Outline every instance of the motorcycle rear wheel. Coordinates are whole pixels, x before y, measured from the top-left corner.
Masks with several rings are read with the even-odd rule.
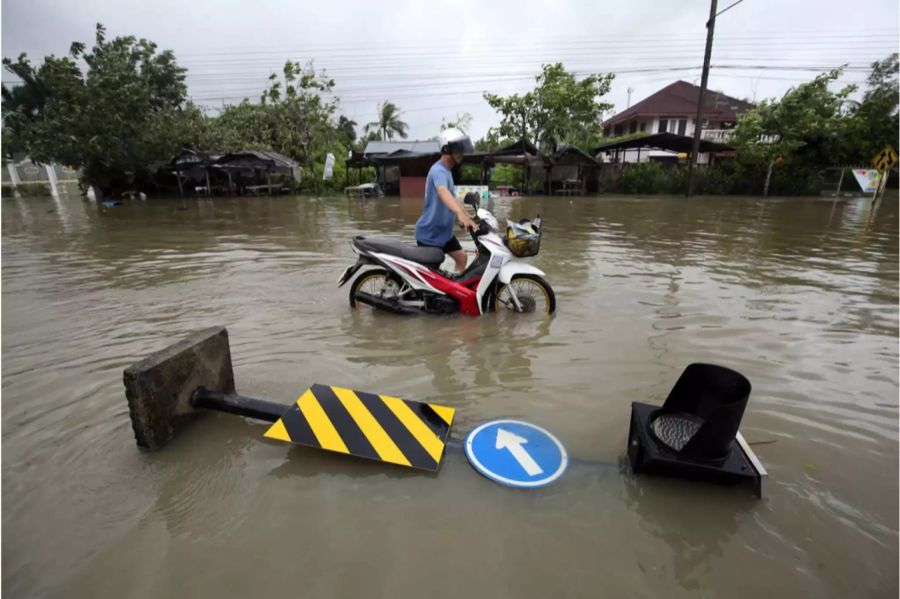
[[[365,270],[351,285],[349,291],[349,302],[351,307],[358,310],[362,307],[372,307],[367,304],[356,300],[355,295],[359,291],[387,299],[398,296],[402,285],[401,280],[396,275],[385,269],[380,269]]]

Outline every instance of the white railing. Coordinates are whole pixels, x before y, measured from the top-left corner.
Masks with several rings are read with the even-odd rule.
[[[701,139],[712,142],[726,144],[730,142],[734,134],[734,129],[705,129],[701,131]],[[778,141],[779,136],[776,134],[770,134],[766,135],[762,135],[758,138],[760,143],[773,143]]]
[[[703,129],[701,132],[701,139],[716,143],[727,143],[732,138],[734,131],[730,129]]]

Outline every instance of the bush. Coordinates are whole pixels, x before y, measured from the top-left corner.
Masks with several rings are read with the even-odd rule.
[[[521,185],[522,179],[522,167],[516,165],[506,164],[497,164],[492,171],[490,182],[491,186],[502,185],[507,185],[516,186]]]
[[[52,195],[50,185],[43,183],[22,183],[16,186],[6,183],[2,185],[2,197],[13,197],[16,188],[22,197],[49,197]]]
[[[601,179],[601,190],[610,192],[628,194],[682,194],[687,190],[688,166],[684,164],[669,166],[654,162],[625,165],[618,175],[611,174]],[[729,158],[713,166],[697,165],[694,175],[694,193],[698,195],[762,195],[766,176],[766,166]],[[823,185],[823,179],[819,171],[800,164],[785,163],[774,166],[769,191],[770,195],[818,195]]]
[[[667,193],[673,183],[672,173],[666,173],[674,169],[665,169],[659,162],[646,162],[644,163],[625,165],[615,186],[615,191],[627,194],[652,194]]]

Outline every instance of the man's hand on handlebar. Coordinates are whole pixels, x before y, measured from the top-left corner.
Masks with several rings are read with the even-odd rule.
[[[468,213],[464,208],[458,216],[461,223],[466,230],[471,231],[478,231],[478,225],[472,217]]]

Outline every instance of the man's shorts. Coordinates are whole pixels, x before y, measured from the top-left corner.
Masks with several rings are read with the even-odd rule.
[[[458,250],[462,250],[462,247],[458,239],[453,235],[448,242],[441,248],[444,252],[448,254]],[[434,246],[417,241],[417,246],[428,247],[441,247],[439,246]]]

